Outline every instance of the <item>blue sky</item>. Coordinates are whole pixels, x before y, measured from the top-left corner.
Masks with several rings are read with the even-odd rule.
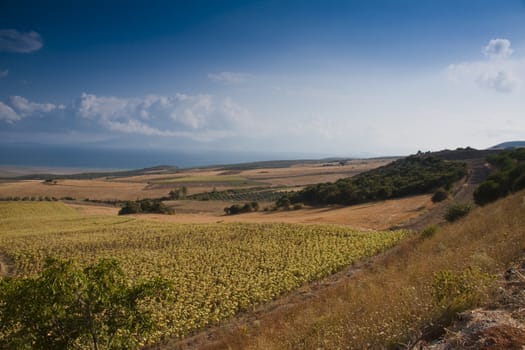
[[[390,155],[463,146],[483,148],[503,141],[525,139],[525,1],[422,0],[296,1],[33,1],[1,1],[0,8],[0,144],[35,143],[68,147],[131,148],[201,152],[212,151],[341,156]]]

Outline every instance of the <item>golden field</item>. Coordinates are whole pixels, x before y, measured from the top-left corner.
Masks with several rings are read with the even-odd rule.
[[[132,218],[102,215],[85,215],[59,202],[1,202],[0,207],[0,246],[5,265],[10,264],[10,273],[19,276],[33,275],[41,270],[44,260],[50,256],[78,260],[82,265],[106,256],[118,259],[131,279],[136,280],[160,276],[173,281],[175,287],[171,302],[157,306],[156,315],[163,328],[163,336],[181,336],[231,317],[240,311],[247,310],[258,304],[267,302],[308,282],[331,274],[365,257],[374,255],[390,247],[406,236],[407,231],[375,231],[359,232],[344,226],[322,225],[261,224],[177,224]]]

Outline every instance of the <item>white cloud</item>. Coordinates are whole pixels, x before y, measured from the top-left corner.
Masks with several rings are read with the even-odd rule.
[[[201,140],[221,137],[231,134],[232,130],[238,129],[241,125],[245,125],[250,117],[250,113],[229,98],[220,99],[210,95],[195,95],[177,94],[172,97],[156,95],[149,95],[139,98],[124,98],[101,96],[83,93],[77,105],[77,112],[80,117],[97,121],[108,130],[152,136],[183,136]]]
[[[30,117],[48,114],[54,111],[66,109],[64,105],[59,105],[48,103],[39,103],[31,102],[25,98],[20,96],[11,96],[5,103],[0,101],[0,119],[11,124],[25,118]]]
[[[450,80],[458,84],[474,84],[481,88],[492,90],[501,93],[511,93],[517,91],[525,78],[525,59],[521,58],[512,58],[510,57],[513,52],[510,41],[506,39],[493,39],[484,47],[483,52],[489,59],[452,64],[448,67],[447,72]]]
[[[3,78],[7,77],[9,73],[9,70],[5,69],[7,70],[0,70],[0,79]]]
[[[39,103],[31,102],[25,98],[20,96],[11,96],[8,100],[9,105],[20,115],[23,117],[27,117],[32,116],[38,114],[43,114],[51,112],[58,109],[63,109],[66,107],[62,105],[57,105],[49,103]]]
[[[499,39],[494,39],[490,40],[488,44],[484,47],[482,51],[484,55],[492,59],[502,59],[510,57],[513,53],[513,49],[511,47],[511,42],[507,39],[501,39],[497,38]]]
[[[43,45],[41,37],[39,33],[33,31],[27,32],[20,32],[16,30],[12,29],[4,29],[0,31],[0,51],[8,52],[23,53],[28,53],[39,50]]]
[[[252,76],[251,74],[243,73],[228,72],[226,71],[227,72],[213,73],[209,73],[208,76],[209,79],[215,82],[231,85],[244,83],[249,80]]]
[[[19,115],[9,106],[0,101],[0,120],[4,121],[10,124],[14,122],[18,121],[22,119],[23,118]]]
[[[90,119],[95,119],[99,118],[104,119],[113,119],[129,114],[128,108],[129,100],[112,97],[99,97],[95,95],[83,93],[80,98],[78,106],[78,114],[82,117]]]
[[[504,70],[501,70],[496,72],[488,72],[479,76],[478,77],[477,83],[482,87],[493,89],[499,92],[506,93],[512,92],[518,88],[520,84],[520,80],[511,73]]]
[[[202,141],[210,141],[234,135],[242,129],[253,125],[251,114],[246,109],[239,105],[230,98],[220,98],[210,95],[196,95],[178,94],[174,96],[148,95],[136,98],[125,98],[110,96],[99,96],[92,94],[83,93],[77,101],[66,106],[49,103],[37,103],[20,96],[12,96],[4,102],[0,102],[0,120],[6,123],[13,124],[27,118],[43,116],[48,118],[49,123],[56,122],[66,129],[76,127],[80,125],[102,132],[106,131],[149,136],[178,137],[184,137]],[[62,118],[65,114],[74,118]],[[60,113],[66,109],[66,114]]]

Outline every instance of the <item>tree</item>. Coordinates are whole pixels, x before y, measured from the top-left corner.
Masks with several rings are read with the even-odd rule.
[[[135,214],[141,212],[141,204],[136,201],[127,201],[121,209],[118,214],[119,215]]]
[[[185,186],[180,187],[182,188],[178,188],[170,191],[168,195],[170,200],[171,199],[174,200],[185,199],[187,195],[188,191],[187,187]]]
[[[42,273],[35,278],[21,278],[11,277],[0,280],[0,348],[25,349],[131,349],[138,348],[150,334],[158,328],[151,313],[143,306],[143,302],[152,298],[167,298],[170,284],[163,280],[157,279],[130,286],[124,273],[116,260],[102,259],[98,263],[81,269],[72,261],[49,259]]]
[[[444,217],[449,222],[453,222],[458,220],[468,215],[472,208],[470,205],[466,204],[454,204],[447,208],[447,210]]]
[[[433,195],[431,199],[433,203],[437,203],[443,201],[447,199],[449,195],[448,191],[447,191],[443,188],[439,188]]]
[[[180,189],[180,193],[181,199],[185,199],[187,195],[188,191],[187,187],[186,186],[182,186]]]
[[[473,194],[476,204],[480,205],[484,205],[488,203],[492,202],[496,200],[504,195],[504,191],[502,190],[502,186],[497,182],[493,180],[489,179],[480,184]]]

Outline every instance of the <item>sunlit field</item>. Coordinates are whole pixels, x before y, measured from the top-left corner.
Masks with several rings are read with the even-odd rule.
[[[119,260],[131,280],[161,277],[171,280],[175,286],[171,301],[157,308],[157,316],[164,329],[163,335],[180,337],[203,327],[231,317],[238,312],[271,300],[305,283],[329,275],[358,260],[378,253],[395,244],[406,235],[406,231],[381,231],[360,232],[341,226],[327,225],[257,224],[173,224],[125,217],[105,216],[85,216],[59,202],[0,202],[0,244],[3,254],[12,260],[12,274],[20,276],[34,275],[41,270],[46,257],[51,256],[77,260],[82,264],[91,263],[102,257],[113,257]]]

